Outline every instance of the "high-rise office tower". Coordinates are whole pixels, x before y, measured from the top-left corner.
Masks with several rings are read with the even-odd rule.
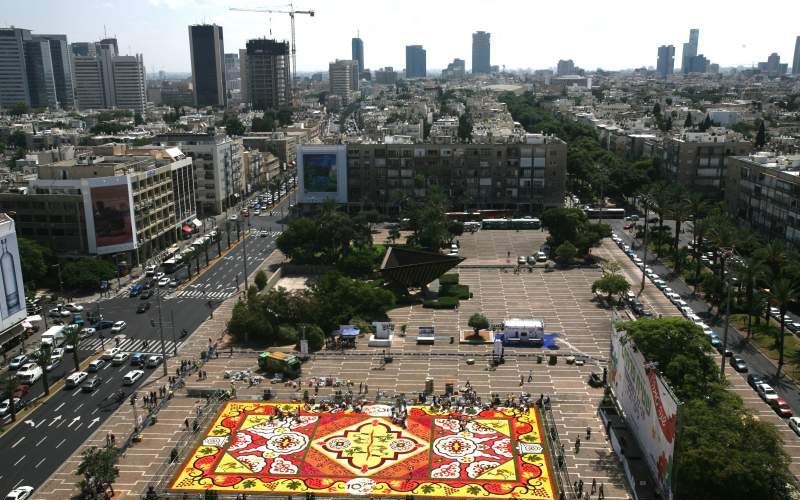
[[[109,50],[113,56],[119,55],[118,42],[116,38],[105,38],[96,43],[97,47],[101,47]]]
[[[426,66],[426,51],[422,45],[410,45],[406,47],[406,78],[425,78],[427,73]]]
[[[800,36],[797,36],[795,46],[793,58],[792,75],[800,75]]]
[[[34,35],[33,38],[47,40],[49,44],[54,77],[57,101],[61,108],[71,108],[75,105],[71,57],[71,53],[69,44],[66,35]]]
[[[30,30],[16,28],[0,28],[0,108],[9,108],[19,103],[30,106],[31,102],[25,53],[25,43],[31,39]]]
[[[92,56],[96,55],[95,47],[96,48],[95,43],[87,42],[75,42],[70,44],[71,51],[73,55],[78,56]]]
[[[144,113],[146,109],[146,74],[141,53],[134,56],[116,56],[112,58],[112,65],[114,92],[115,99],[114,106],[123,109],[128,109],[133,110],[138,113]]]
[[[240,96],[241,102],[245,103],[249,103],[248,92],[247,62],[247,49],[239,49],[239,64],[240,86]]]
[[[329,81],[331,94],[341,96],[342,100],[342,104],[349,104],[352,92],[358,89],[358,80],[354,77],[358,70],[358,62],[354,60],[337,60],[329,64]]]
[[[455,58],[452,63],[448,64],[447,68],[442,71],[442,78],[446,80],[455,79],[460,79],[465,77],[465,62],[463,59]]]
[[[683,74],[688,74],[692,69],[692,59],[697,56],[699,45],[699,29],[690,29],[689,43],[683,43],[682,62],[681,70]]]
[[[224,58],[223,27],[215,25],[189,25],[189,31],[191,64],[195,107],[211,106],[224,107],[227,102],[227,97]]]
[[[246,43],[246,71],[247,84],[246,93],[248,101],[253,109],[260,110],[275,110],[291,104],[290,69],[290,55],[288,42],[280,42],[270,39],[253,39]]]
[[[562,76],[567,75],[571,75],[575,74],[575,66],[573,60],[569,59],[570,60],[559,60],[557,64],[557,75]]]
[[[490,54],[490,33],[482,31],[479,31],[472,34],[472,74],[489,74],[491,69]]]
[[[673,74],[674,70],[674,63],[675,47],[672,45],[663,45],[658,48],[657,73],[661,78],[665,78],[668,76]]]
[[[138,113],[144,113],[146,106],[146,73],[141,54],[133,56],[120,56],[116,54],[116,45],[109,43],[97,43],[94,47],[95,56],[83,56],[73,55],[72,59],[73,67],[74,89],[76,104],[80,109],[99,109],[115,107],[132,110]]]
[[[25,42],[25,57],[30,99],[30,106],[34,108],[57,108],[58,104],[49,41],[33,37]]]
[[[358,63],[358,68],[357,70],[359,74],[365,70],[364,61],[364,47],[363,40],[357,36],[356,38],[352,38],[352,59]]]

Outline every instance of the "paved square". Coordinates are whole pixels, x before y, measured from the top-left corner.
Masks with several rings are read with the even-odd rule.
[[[171,489],[186,492],[212,488],[223,491],[283,494],[312,493],[326,495],[400,496],[514,498],[537,500],[555,499],[555,491],[541,438],[541,431],[535,409],[496,408],[488,409],[468,407],[461,413],[423,405],[408,406],[406,420],[393,419],[391,405],[376,404],[364,406],[360,412],[333,410],[315,405],[250,402],[229,402],[224,407],[205,437],[175,478]]]

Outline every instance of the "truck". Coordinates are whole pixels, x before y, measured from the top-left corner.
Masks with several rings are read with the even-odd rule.
[[[287,378],[295,378],[300,375],[301,367],[301,360],[294,354],[277,351],[265,351],[260,354],[258,360],[259,367],[263,372],[270,373],[281,373]]]
[[[41,341],[42,344],[48,344],[52,347],[59,347],[64,344],[65,339],[65,335],[64,331],[65,327],[62,325],[50,327],[47,331],[42,334]]]

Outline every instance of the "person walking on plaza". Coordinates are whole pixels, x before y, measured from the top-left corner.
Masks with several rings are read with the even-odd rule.
[[[580,437],[576,437],[575,444],[575,453],[578,454],[580,450],[580,446],[581,442]]]
[[[597,483],[596,478],[593,478],[592,485],[591,484],[590,494],[593,495],[597,492]]]
[[[586,431],[586,439],[587,441],[590,440],[591,434],[591,427],[589,426],[587,426]]]
[[[598,500],[604,500],[604,485],[602,482],[599,487],[598,494]]]

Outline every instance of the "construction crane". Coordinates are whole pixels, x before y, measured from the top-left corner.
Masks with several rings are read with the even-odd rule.
[[[294,98],[295,83],[296,79],[296,54],[295,31],[295,14],[308,15],[312,18],[315,14],[315,10],[295,10],[292,3],[287,5],[289,10],[284,10],[268,8],[240,8],[230,7],[229,10],[243,12],[256,12],[272,14],[287,14],[290,16],[291,24],[291,33],[292,79],[291,86]]]

